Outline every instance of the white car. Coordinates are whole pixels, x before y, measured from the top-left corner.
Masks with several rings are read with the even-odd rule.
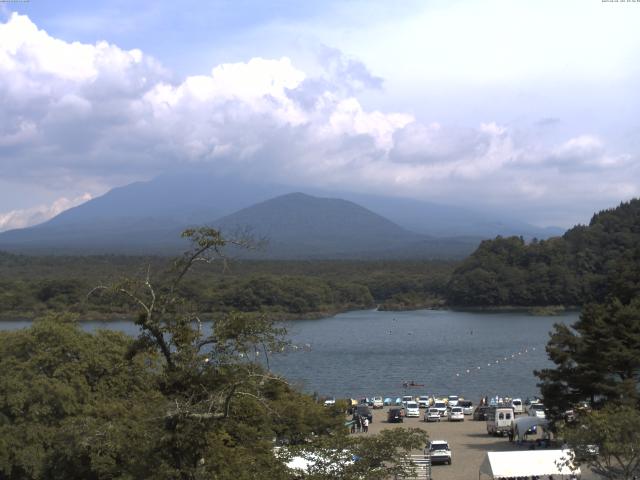
[[[404,395],[406,396],[403,396],[401,401],[404,406],[406,406],[407,402],[411,402],[415,400],[414,399],[412,396]]]
[[[470,401],[459,401],[458,406],[462,407],[464,416],[465,415],[472,415],[474,411],[473,403]]]
[[[439,411],[441,416],[445,416],[447,412],[447,406],[445,402],[439,401],[437,401],[431,406]]]
[[[425,449],[425,455],[429,455],[431,459],[431,463],[443,463],[451,465],[452,461],[452,454],[447,441],[441,440],[434,440],[429,443]]]
[[[524,406],[522,400],[519,398],[513,398],[511,402],[511,406],[513,407],[515,415],[516,414],[520,414],[524,413]]]
[[[378,396],[373,398],[372,407],[375,409],[380,409],[384,407],[384,401],[382,397],[381,397]]]
[[[414,401],[410,401],[406,403],[405,410],[405,416],[408,417],[419,417],[420,413],[418,404]]]
[[[459,397],[456,395],[449,395],[448,398],[448,405],[449,407],[453,407],[458,405]]]
[[[336,402],[335,399],[336,398],[329,398],[324,401],[324,405],[327,406],[334,406]]]
[[[429,408],[430,402],[430,401],[429,397],[425,395],[426,396],[419,396],[417,401],[420,408]]]
[[[464,421],[464,415],[463,408],[458,406],[453,406],[449,412],[448,416],[448,420],[451,421]]]
[[[540,403],[532,403],[529,407],[529,408],[528,412],[529,416],[533,416],[538,418],[542,418],[542,419],[546,418],[545,409],[544,405]]]
[[[439,422],[441,419],[441,415],[439,410],[435,408],[431,407],[425,412],[424,417],[424,421],[427,422]]]

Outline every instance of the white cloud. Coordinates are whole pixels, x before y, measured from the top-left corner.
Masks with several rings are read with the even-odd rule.
[[[0,29],[0,151],[0,174],[5,180],[13,178],[61,187],[90,182],[110,183],[104,179],[149,177],[182,163],[199,163],[265,180],[273,180],[301,187],[308,185],[412,196],[439,200],[445,203],[499,205],[532,202],[547,206],[559,201],[574,202],[592,194],[591,184],[602,185],[601,197],[630,194],[630,179],[639,178],[633,154],[612,150],[605,138],[594,134],[581,134],[547,147],[533,135],[527,135],[510,125],[490,118],[476,125],[454,125],[436,121],[422,124],[413,114],[369,109],[359,96],[366,88],[382,89],[382,80],[372,75],[362,63],[328,47],[321,54],[324,72],[311,78],[285,57],[276,60],[261,58],[215,66],[209,75],[194,75],[177,82],[158,62],[136,49],[127,51],[102,41],[93,45],[64,42],[39,29],[27,17],[14,14]],[[0,217],[0,228],[12,228],[42,220],[77,201],[63,199],[57,204],[7,212]]]
[[[3,213],[0,213],[0,232],[13,229],[25,227],[43,222],[51,218],[68,209],[81,204],[87,201],[91,200],[92,196],[86,192],[84,195],[70,199],[63,197],[59,198],[49,205],[40,205],[25,209],[18,209]]]

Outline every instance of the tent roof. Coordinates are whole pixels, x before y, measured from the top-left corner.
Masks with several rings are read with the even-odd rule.
[[[542,418],[530,416],[522,416],[514,419],[514,433],[516,429],[519,435],[524,435],[525,432],[534,425],[546,427],[548,424],[548,420]]]
[[[487,452],[485,459],[480,468],[480,473],[490,476],[497,479],[509,477],[553,475],[565,475],[580,474],[579,469],[573,472],[566,463],[573,455],[572,450],[529,450],[527,451],[501,452]]]

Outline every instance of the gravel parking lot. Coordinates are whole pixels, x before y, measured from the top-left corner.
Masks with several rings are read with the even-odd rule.
[[[356,435],[371,435],[388,428],[409,427],[421,428],[427,431],[431,440],[448,440],[452,453],[452,465],[434,465],[432,469],[432,478],[436,480],[477,480],[479,468],[487,451],[508,451],[526,449],[528,446],[519,446],[515,443],[510,443],[507,437],[494,437],[487,434],[485,421],[473,421],[470,416],[465,416],[465,422],[448,422],[444,417],[440,422],[426,423],[421,419],[425,409],[421,409],[421,418],[405,418],[403,423],[386,423],[388,406],[380,410],[373,410],[373,422],[369,425],[369,433],[356,433]]]

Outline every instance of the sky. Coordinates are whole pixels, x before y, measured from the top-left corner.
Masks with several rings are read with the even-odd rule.
[[[297,1],[220,0],[208,2],[182,1],[32,2],[0,2],[0,231],[35,224],[119,186],[185,168],[219,172],[288,185],[295,191],[308,187],[408,197],[514,216],[538,225],[567,227],[588,221],[592,213],[640,195],[640,3],[597,0],[527,1]]]

